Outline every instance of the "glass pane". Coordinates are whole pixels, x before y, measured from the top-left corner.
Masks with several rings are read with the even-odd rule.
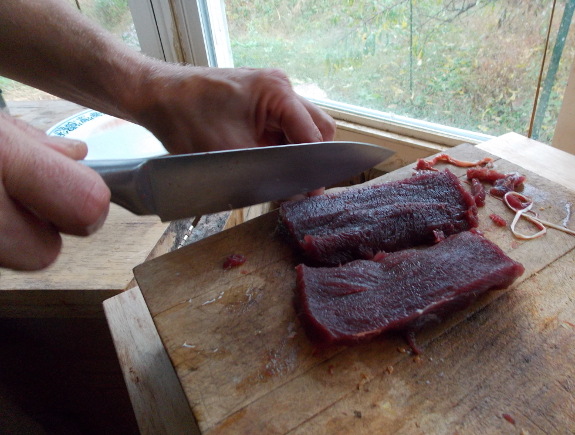
[[[81,11],[87,16],[112,33],[129,45],[138,50],[140,50],[139,44],[131,14],[127,0],[77,0]],[[76,3],[76,0],[68,0],[66,1]]]
[[[550,40],[549,46],[547,51],[546,68],[545,74],[541,77],[538,102],[536,107],[531,137],[551,144],[562,101],[565,92],[570,71],[574,56],[575,38],[574,32],[570,32],[575,6],[575,0],[567,0],[566,4],[562,4],[556,10],[553,17],[554,22],[552,28],[554,39]]]
[[[131,14],[126,0],[65,0],[76,9],[79,5],[81,12],[121,39],[130,46],[139,51],[140,49]],[[6,78],[0,77],[0,88],[4,100],[10,101],[56,100],[57,97]]]
[[[548,0],[490,0],[479,2],[472,0],[249,0],[226,0],[226,12],[235,66],[283,68],[296,86],[309,95],[477,132],[498,135],[511,131],[526,135],[528,131],[553,3]],[[540,140],[550,143],[574,53],[573,32],[568,32],[572,17],[566,17],[567,29],[564,48],[556,61],[556,73],[550,83],[549,101],[539,133]],[[557,3],[548,52],[552,53],[565,6],[565,0]]]

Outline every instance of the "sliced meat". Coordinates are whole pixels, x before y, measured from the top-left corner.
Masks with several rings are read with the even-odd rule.
[[[433,244],[439,231],[448,236],[477,226],[477,208],[473,199],[455,175],[446,170],[441,172],[425,172],[410,178],[380,185],[348,190],[340,193],[311,197],[303,200],[284,203],[280,208],[281,226],[306,255],[308,264],[321,265],[336,265],[357,259],[370,259],[379,251],[391,252],[424,244]]]
[[[443,203],[415,203],[399,204],[364,210],[356,210],[336,217],[330,222],[317,229],[312,229],[304,237],[302,245],[308,258],[317,264],[338,265],[357,259],[371,259],[378,251],[391,252],[416,246],[433,244],[436,240],[436,234],[441,233],[446,236],[470,229],[472,217],[467,209],[456,207]]]
[[[450,237],[431,247],[423,249],[410,249],[399,252],[378,256],[378,261],[357,260],[339,267],[325,268],[313,268],[303,265],[297,266],[297,283],[295,305],[300,319],[309,337],[315,342],[324,345],[361,343],[390,330],[415,330],[432,321],[438,321],[453,312],[464,308],[485,291],[509,287],[524,271],[523,266],[508,257],[501,249],[481,235],[473,231],[467,231]]]

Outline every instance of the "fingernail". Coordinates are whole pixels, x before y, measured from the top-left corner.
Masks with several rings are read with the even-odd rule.
[[[88,152],[88,148],[86,143],[80,140],[60,137],[54,136],[56,137],[50,137],[50,140],[60,149],[62,153],[75,160],[80,160],[85,158]]]
[[[97,221],[86,228],[87,234],[88,235],[94,234],[96,232],[103,226],[107,218],[109,210],[109,208],[107,208],[104,213],[102,213]]]
[[[73,155],[73,158],[80,160],[85,158],[88,152],[88,148],[86,143],[78,140],[74,140],[69,146],[72,151]]]

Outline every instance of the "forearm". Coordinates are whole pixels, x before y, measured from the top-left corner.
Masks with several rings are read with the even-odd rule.
[[[158,63],[144,56],[117,40],[67,4],[59,0],[13,0],[3,2],[0,18],[0,75],[16,80],[74,102],[120,117],[131,118],[138,92],[148,70]]]
[[[178,153],[272,145],[290,142],[308,142],[333,139],[335,124],[330,117],[307,101],[295,94],[288,79],[282,71],[270,69],[228,69],[181,66],[155,60],[138,53],[96,25],[62,0],[11,0],[3,2],[0,15],[0,75],[12,78],[82,105],[140,124],[152,132],[164,145],[168,151]]]

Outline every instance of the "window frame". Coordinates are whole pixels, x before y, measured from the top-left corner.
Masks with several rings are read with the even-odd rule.
[[[141,48],[145,54],[171,62],[181,62],[197,66],[233,67],[233,62],[226,20],[224,0],[128,0]],[[492,136],[445,126],[391,114],[379,112],[332,101],[308,98],[329,113],[337,121],[339,138],[351,136],[356,140],[392,146],[403,156],[403,147],[409,150],[406,155],[412,156],[412,148],[419,150],[416,154],[423,157],[462,143],[476,144],[492,139]],[[556,127],[556,133],[552,146],[575,153],[575,146],[572,139],[575,128],[571,125],[575,112],[575,63],[574,61]]]
[[[557,121],[553,138],[552,146],[575,155],[575,68],[575,59],[572,64],[559,115]]]
[[[185,63],[196,66],[233,67],[233,63],[223,1],[217,0],[127,0],[131,12],[142,52],[147,55],[170,62]]]

